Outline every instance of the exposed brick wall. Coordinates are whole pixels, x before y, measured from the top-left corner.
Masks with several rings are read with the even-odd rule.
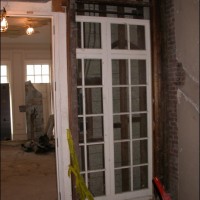
[[[171,195],[173,200],[178,200],[178,140],[177,117],[177,90],[179,86],[183,85],[185,79],[184,78],[185,74],[183,72],[181,63],[178,63],[176,59],[176,47],[175,34],[174,11],[174,0],[165,0],[160,2],[161,22],[161,35],[162,39],[161,46],[161,79],[162,95],[161,99],[162,105],[161,104],[162,109],[161,113],[162,121],[162,128],[161,130],[162,134],[162,138],[160,138],[161,145],[163,145],[162,152],[163,156],[161,161],[164,168],[161,172],[161,174],[164,184]]]

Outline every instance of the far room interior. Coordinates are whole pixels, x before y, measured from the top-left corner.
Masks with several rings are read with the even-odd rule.
[[[34,122],[34,131],[38,132],[36,137],[43,134],[47,125],[49,117],[53,114],[53,99],[52,76],[53,67],[52,64],[52,31],[51,18],[24,17],[16,16],[9,16],[7,18],[9,25],[9,29],[5,32],[1,32],[1,84],[2,90],[1,97],[2,109],[1,140],[24,140],[31,139],[31,128]],[[27,33],[27,29],[33,27],[34,27],[34,34]]]
[[[11,15],[7,17],[9,28],[6,32],[1,32],[1,95],[1,157],[2,183],[1,198],[12,199],[12,193],[7,190],[8,186],[12,192],[12,186],[20,190],[23,184],[24,192],[18,194],[16,198],[23,199],[25,194],[29,199],[39,197],[43,192],[45,199],[49,193],[49,198],[57,198],[57,175],[56,164],[55,141],[54,116],[54,109],[53,76],[53,61],[52,22],[52,17],[46,17],[15,15]],[[34,27],[34,33],[29,32],[29,29]],[[9,167],[4,168],[6,162]],[[31,195],[31,188],[35,195]],[[43,153],[42,156],[38,153]]]

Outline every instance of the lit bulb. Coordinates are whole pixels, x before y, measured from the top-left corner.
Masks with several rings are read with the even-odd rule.
[[[5,32],[8,28],[8,23],[5,17],[2,17],[1,22],[1,30],[0,28],[1,32]]]
[[[34,33],[34,29],[32,27],[28,27],[26,31],[27,35],[32,35]]]

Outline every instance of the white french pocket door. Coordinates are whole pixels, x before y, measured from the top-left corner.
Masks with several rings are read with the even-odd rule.
[[[152,195],[152,131],[151,74],[150,45],[149,20],[143,20],[93,17],[77,16],[77,79],[78,108],[79,130],[80,164],[81,172],[90,190],[96,199],[121,199],[136,199],[140,198],[147,199]]]

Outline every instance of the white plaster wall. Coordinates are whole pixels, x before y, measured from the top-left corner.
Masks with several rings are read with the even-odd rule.
[[[179,87],[177,95],[178,101],[177,109],[178,115],[178,126],[179,150],[178,154],[179,160],[179,175],[178,179],[179,185],[179,200],[199,200],[199,0],[175,0],[175,33],[176,37],[177,59],[178,62],[182,63],[183,69],[185,73],[185,80],[184,85]]]
[[[26,117],[24,112],[20,112],[19,110],[19,106],[21,105],[25,105],[25,61],[28,60],[49,60],[51,64],[51,53],[50,48],[47,47],[42,45],[28,45],[17,44],[13,45],[1,45],[1,60],[10,62],[9,70],[10,78],[9,76],[10,81],[12,101],[12,123],[13,121],[12,138],[15,140],[25,140],[27,139],[26,128]],[[48,96],[50,97],[50,93]]]

